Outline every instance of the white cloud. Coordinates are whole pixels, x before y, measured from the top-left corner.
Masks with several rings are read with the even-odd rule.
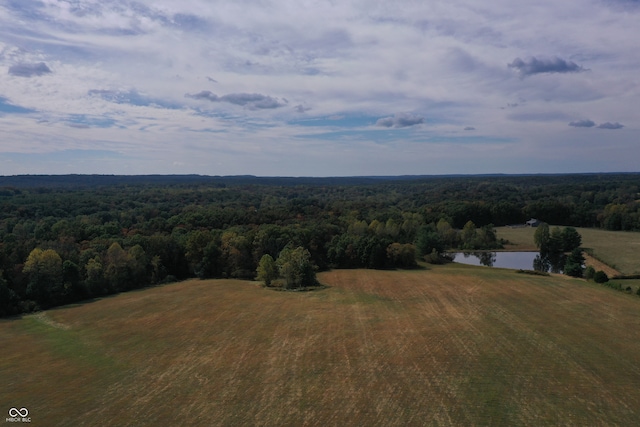
[[[271,1],[125,0],[48,0],[40,2],[11,2],[0,5],[0,97],[30,113],[19,115],[0,111],[0,131],[18,143],[2,143],[0,152],[41,152],[69,149],[113,148],[125,157],[148,157],[142,172],[162,172],[164,164],[199,173],[219,173],[203,152],[224,157],[227,173],[292,174],[312,170],[321,161],[328,162],[317,169],[325,174],[350,174],[363,157],[382,168],[378,173],[406,173],[401,163],[429,165],[437,152],[436,166],[444,172],[467,172],[460,157],[472,154],[448,149],[446,142],[472,137],[477,147],[492,147],[491,141],[514,141],[506,155],[535,172],[549,163],[516,160],[545,145],[537,136],[554,139],[548,132],[559,132],[565,145],[580,145],[582,135],[567,126],[586,117],[611,119],[599,126],[609,129],[625,125],[616,135],[621,147],[637,138],[638,120],[633,113],[640,100],[637,47],[639,9],[626,1],[585,0],[581,2],[521,1],[516,12],[507,0],[481,4],[468,0],[392,3],[363,1]],[[368,125],[347,120],[314,126],[294,124],[301,117],[322,119],[339,114],[371,118]],[[482,159],[478,172],[502,172],[508,166],[477,153],[467,160]],[[614,149],[605,152],[613,171],[630,157]],[[329,127],[335,140],[323,143],[296,135],[326,134]],[[379,149],[382,142],[400,149],[392,155]],[[403,130],[412,131],[405,143],[396,139]],[[262,156],[278,164],[272,168],[257,160]],[[606,138],[605,132],[594,132],[589,137]],[[517,110],[501,108],[518,104]]]

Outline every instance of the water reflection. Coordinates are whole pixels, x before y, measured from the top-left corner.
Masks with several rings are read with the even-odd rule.
[[[495,252],[481,252],[477,255],[482,265],[490,267],[493,267],[495,262],[496,262],[497,257]]]
[[[555,254],[555,256],[538,254],[535,258],[533,264],[533,269],[537,271],[557,273],[563,273],[563,269],[566,262],[566,256],[563,254]]]
[[[553,258],[546,256],[542,258],[538,252],[504,252],[478,251],[476,252],[467,252],[451,253],[454,262],[482,266],[528,270],[534,269],[535,270],[549,272],[562,272],[565,260],[560,257]]]

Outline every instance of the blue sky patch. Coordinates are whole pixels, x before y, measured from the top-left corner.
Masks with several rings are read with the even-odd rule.
[[[106,128],[113,127],[116,122],[114,119],[103,117],[89,116],[82,114],[78,114],[76,115],[71,115],[67,121],[71,127],[84,128],[91,128],[95,127],[102,128]]]
[[[350,128],[357,127],[363,127],[375,125],[376,121],[379,117],[373,116],[347,115],[345,114],[335,114],[337,115],[307,119],[290,121],[289,124],[294,125],[315,127],[313,126],[324,127],[346,127]]]
[[[146,107],[149,106],[170,109],[179,109],[183,107],[180,104],[144,95],[134,90],[126,91],[100,90],[91,90],[87,92],[91,96],[97,96],[109,102],[120,104],[128,104],[136,106],[142,106]]]
[[[435,136],[427,139],[428,142],[443,143],[470,144],[477,144],[500,143],[514,143],[518,141],[514,138],[499,137],[483,136]]]
[[[348,130],[328,132],[313,134],[300,134],[296,137],[308,139],[315,139],[335,141],[355,140],[362,141],[372,141],[378,143],[390,142],[394,140],[407,139],[413,139],[414,132],[410,129],[395,129],[391,130],[387,128],[380,128],[380,130],[373,129],[371,130]]]
[[[6,98],[0,96],[0,114],[4,113],[15,114],[26,114],[35,112],[35,110],[22,107],[14,105],[8,102]]]

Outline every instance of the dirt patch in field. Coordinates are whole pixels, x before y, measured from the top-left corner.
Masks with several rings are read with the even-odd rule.
[[[48,317],[46,312],[41,312],[34,315],[33,316],[35,319],[45,324],[58,329],[65,330],[69,330],[70,326],[68,325],[53,321],[50,317]]]
[[[585,260],[585,266],[589,266],[593,267],[597,271],[604,271],[609,278],[618,275],[622,274],[620,272],[611,267],[599,260],[585,253],[583,253]]]

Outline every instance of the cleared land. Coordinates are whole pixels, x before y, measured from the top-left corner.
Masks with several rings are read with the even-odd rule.
[[[0,321],[0,338],[2,342],[0,408],[27,407],[34,425],[58,426],[157,425],[336,425],[433,426],[516,425],[637,425],[640,415],[640,298],[575,279],[521,275],[512,271],[452,264],[427,270],[403,271],[341,270],[320,274],[320,280],[331,287],[321,291],[298,293],[277,292],[258,287],[255,282],[223,280],[189,281],[128,293],[36,315]]]
[[[614,270],[608,270],[602,265],[594,262],[594,268],[603,270],[611,275],[618,273],[627,274],[640,274],[640,232],[611,231],[587,228],[576,228],[582,237],[583,247],[591,249],[596,258]],[[508,227],[496,227],[498,238],[506,239],[513,244],[508,246],[509,249],[535,250],[533,236],[536,229],[529,227],[512,228]]]

